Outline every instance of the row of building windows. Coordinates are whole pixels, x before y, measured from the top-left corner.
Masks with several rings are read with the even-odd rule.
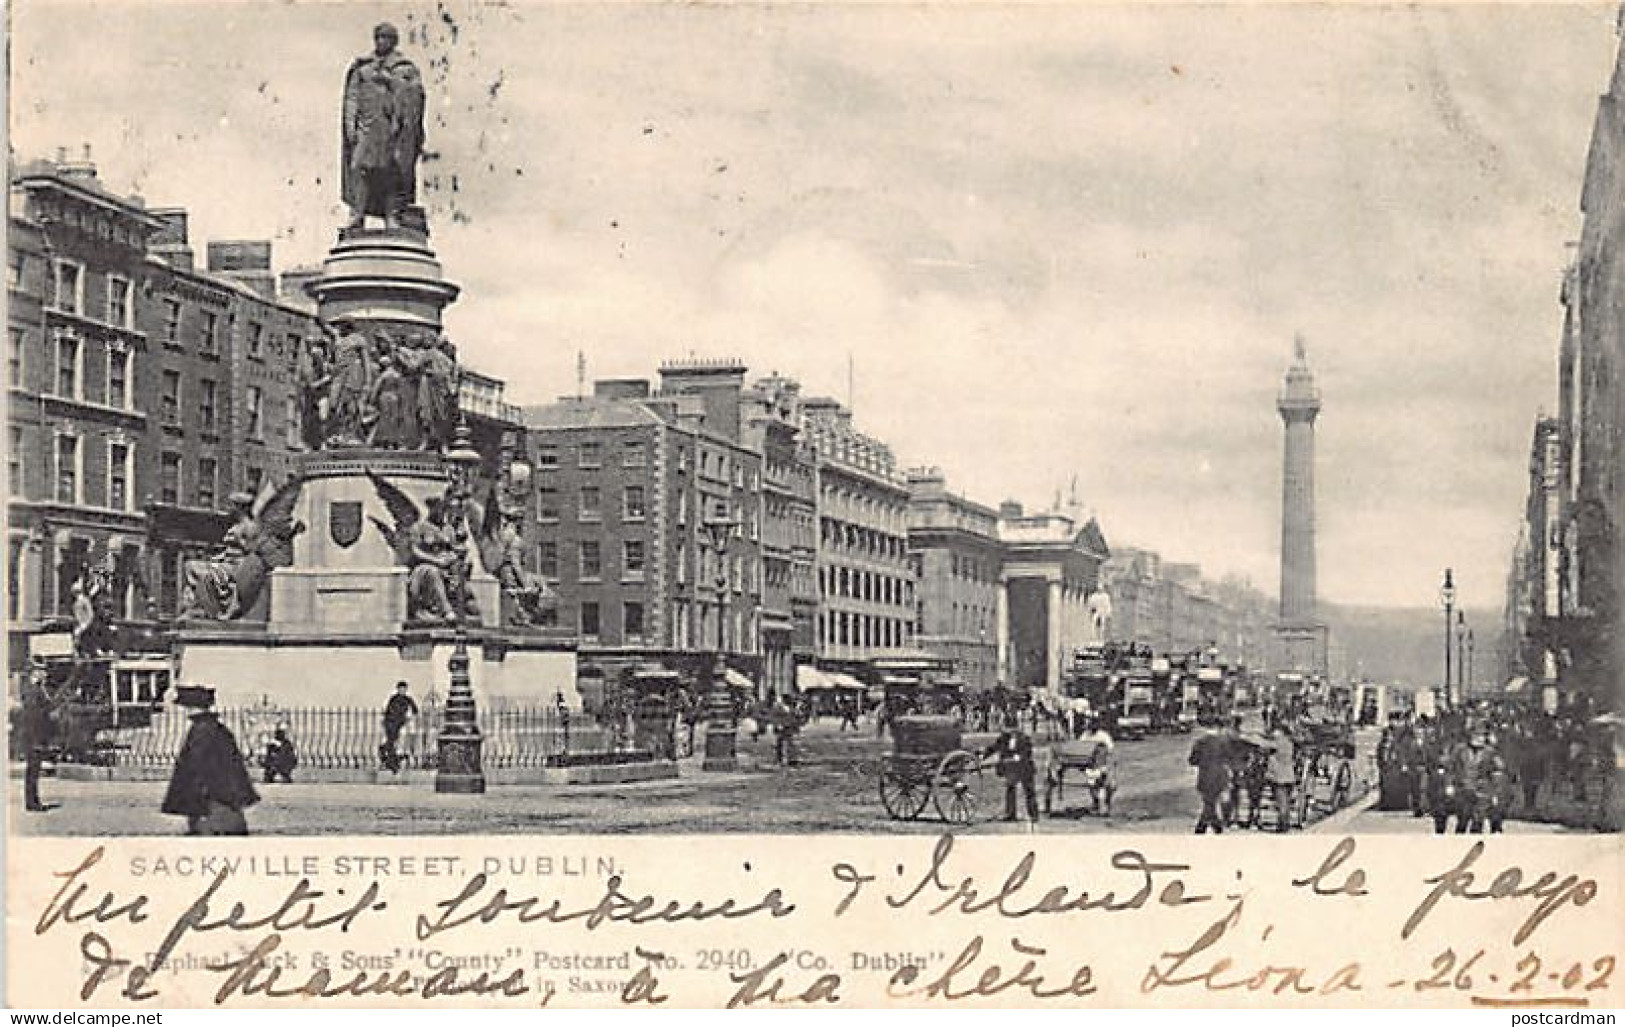
[[[821,646],[845,646],[861,648],[898,648],[911,644],[914,636],[914,625],[901,619],[831,610],[824,610],[818,618],[818,641]]]
[[[621,546],[621,580],[642,581],[646,573],[647,557],[646,543],[640,540],[624,540]],[[577,544],[578,557],[577,576],[579,580],[599,580],[603,574],[603,543],[595,540],[584,540]],[[553,541],[543,541],[538,544],[538,573],[545,579],[556,582],[561,579],[560,543]]]
[[[824,516],[820,521],[820,532],[822,543],[827,547],[844,547],[847,551],[876,558],[903,560],[908,558],[906,538]]]
[[[120,410],[134,410],[135,350],[114,343],[105,348],[106,369],[98,394],[89,394],[84,368],[87,350],[86,341],[65,332],[55,337],[54,375],[49,385],[49,393],[60,398],[89,402]],[[158,412],[161,424],[179,426],[186,401],[180,370],[162,370]],[[218,433],[218,383],[211,379],[199,379],[195,399],[200,431],[205,435]],[[248,439],[264,439],[263,391],[258,385],[245,387],[245,431]],[[20,384],[23,380],[25,330],[14,327],[10,331],[9,374],[11,383]],[[287,444],[292,447],[300,446],[299,411],[296,397],[287,397]]]
[[[952,577],[980,583],[994,583],[997,579],[997,567],[995,563],[954,553],[951,562]]]
[[[826,479],[821,486],[821,502],[824,509],[837,514],[850,514],[857,518],[891,527],[898,531],[906,530],[907,518],[906,498],[900,495],[893,499],[890,495],[882,498],[870,491],[833,484]]]
[[[85,489],[85,461],[87,442],[75,433],[56,433],[50,454],[52,486],[49,495],[53,502],[70,505],[89,505]],[[121,438],[107,443],[106,477],[101,508],[126,512],[131,511],[134,449],[131,442]],[[8,455],[8,476],[11,494],[20,497],[25,495],[23,459],[27,448],[23,426],[12,424],[10,428]]]
[[[990,633],[993,627],[993,612],[989,607],[979,604],[964,604],[956,602],[951,605],[953,631],[957,634]]]
[[[49,305],[53,310],[82,317],[89,316],[85,300],[86,271],[82,263],[64,258],[59,258],[53,261],[53,279]],[[132,280],[125,276],[110,272],[106,276],[105,302],[99,320],[123,329],[133,329],[135,322],[135,297]],[[12,261],[10,272],[13,288],[21,288],[25,257],[19,256]]]
[[[64,432],[55,435],[51,450],[51,501],[63,504],[81,506],[90,505],[86,491],[85,456],[90,442],[78,435]],[[133,442],[120,438],[107,442],[105,488],[99,508],[128,512],[134,509],[133,463],[135,452]],[[191,505],[203,509],[216,509],[222,495],[219,480],[219,463],[214,457],[197,458],[191,481],[195,500]],[[183,505],[187,476],[183,474],[184,458],[179,452],[165,451],[160,457],[158,501],[170,505]],[[24,428],[14,424],[10,426],[8,473],[11,495],[25,496],[23,458],[26,448]],[[263,479],[263,469],[256,466],[246,468],[244,486],[251,492],[257,492]]]
[[[94,393],[86,375],[86,362],[90,351],[86,341],[71,333],[63,331],[54,335],[54,358],[49,379],[45,383],[46,395],[123,410],[133,410],[135,367],[135,351],[121,342],[113,341],[104,346],[101,356],[105,361],[105,369]],[[9,332],[8,370],[11,386],[21,388],[25,383],[26,329],[12,325]]]
[[[627,642],[641,642],[646,631],[644,604],[636,601],[625,601],[620,604],[621,616],[621,638]],[[579,605],[578,631],[583,638],[596,639],[602,632],[602,619],[600,603],[588,601]]]
[[[584,469],[598,469],[604,466],[604,447],[599,441],[582,442],[577,448],[577,467]],[[640,441],[625,441],[620,447],[620,466],[629,469],[646,467],[647,463],[647,452],[645,444]],[[536,449],[536,466],[541,469],[555,469],[561,466],[560,460],[562,447],[553,443],[542,443]]]
[[[908,605],[913,601],[914,584],[910,581],[857,568],[827,565],[819,568],[821,594],[827,597],[843,597],[892,605]]]
[[[646,490],[642,485],[624,486],[621,492],[620,512],[623,521],[644,521],[647,516]],[[578,491],[577,519],[581,521],[596,521],[602,519],[602,489],[596,486],[584,486]],[[552,486],[542,486],[537,489],[537,515],[539,520],[550,521],[559,520],[561,515],[560,489]]]
[[[730,460],[727,454],[702,448],[699,452],[701,476],[721,481],[731,481],[735,488],[759,489],[759,473],[741,460]],[[579,469],[594,470],[606,467],[606,445],[598,441],[584,441],[575,446],[575,464]],[[628,440],[621,443],[619,449],[619,466],[624,469],[641,469],[648,465],[648,451],[644,441]],[[543,442],[536,447],[536,466],[544,471],[563,467],[567,448],[558,444]],[[689,469],[689,450],[681,448],[677,450],[677,471],[685,474]]]

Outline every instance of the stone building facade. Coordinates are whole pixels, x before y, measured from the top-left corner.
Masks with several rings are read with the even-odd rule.
[[[916,615],[917,645],[927,652],[954,661],[958,677],[973,688],[991,688],[999,677],[997,628],[1000,582],[1004,552],[999,536],[998,512],[950,491],[943,473],[935,467],[909,471],[909,520],[908,543],[918,578],[918,601]]]
[[[853,427],[851,412],[834,400],[822,398],[804,401],[802,426],[818,463],[818,542],[817,565],[820,599],[817,635],[817,661],[820,668],[851,674],[861,680],[878,681],[873,662],[916,654],[917,582],[909,548],[909,488],[888,446]]]
[[[660,392],[641,379],[599,381],[592,394],[524,411],[534,497],[528,533],[538,572],[557,593],[556,624],[578,635],[584,660],[604,664],[651,658],[685,666],[697,654],[716,652],[721,637],[731,664],[746,673],[759,671],[762,564],[761,464],[758,455],[719,428],[739,406],[707,391],[740,392],[733,375],[690,374],[668,365]],[[719,553],[703,524],[722,516],[738,526]]]
[[[72,612],[73,591],[95,565],[110,580],[110,610],[119,619],[143,615],[140,572],[148,525],[144,502],[155,471],[143,445],[151,416],[142,402],[156,373],[151,343],[142,327],[147,237],[161,226],[139,199],[116,196],[102,184],[88,158],[83,161],[36,162],[19,169],[12,178],[8,240],[9,428],[8,558],[9,616],[14,640]]]
[[[1625,697],[1625,544],[1620,536],[1625,529],[1625,381],[1621,380],[1625,351],[1625,107],[1625,44],[1621,44],[1609,88],[1599,99],[1581,195],[1583,225],[1576,257],[1564,280],[1560,296],[1565,313],[1559,352],[1557,417],[1537,422],[1529,491],[1515,563],[1509,575],[1507,604],[1509,673],[1539,679],[1550,703],[1584,700],[1600,708],[1619,709]]]

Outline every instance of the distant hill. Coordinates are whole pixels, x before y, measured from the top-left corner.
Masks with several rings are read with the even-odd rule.
[[[1322,615],[1330,627],[1333,645],[1343,649],[1352,675],[1382,682],[1396,681],[1417,685],[1436,685],[1443,676],[1444,617],[1442,609],[1345,606],[1322,603]],[[1475,635],[1473,666],[1475,678],[1489,683],[1500,677],[1502,664],[1498,650],[1501,632],[1500,611],[1467,609],[1464,614]],[[1453,641],[1451,659],[1454,667],[1456,652]]]

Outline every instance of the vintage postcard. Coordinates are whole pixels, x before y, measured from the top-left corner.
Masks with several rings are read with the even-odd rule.
[[[1625,996],[1625,605],[1625,20],[1612,5],[717,4],[20,1],[9,9],[6,1002],[23,1007],[1310,1007],[1609,1008]]]

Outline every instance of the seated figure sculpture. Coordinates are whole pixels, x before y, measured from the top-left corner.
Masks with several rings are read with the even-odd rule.
[[[183,567],[182,619],[208,620],[264,619],[268,608],[267,584],[271,570],[292,563],[292,540],[306,527],[291,515],[300,486],[296,479],[272,493],[268,487],[258,499],[242,491],[228,497],[236,520],[226,532],[215,555],[207,559],[186,561]]]

